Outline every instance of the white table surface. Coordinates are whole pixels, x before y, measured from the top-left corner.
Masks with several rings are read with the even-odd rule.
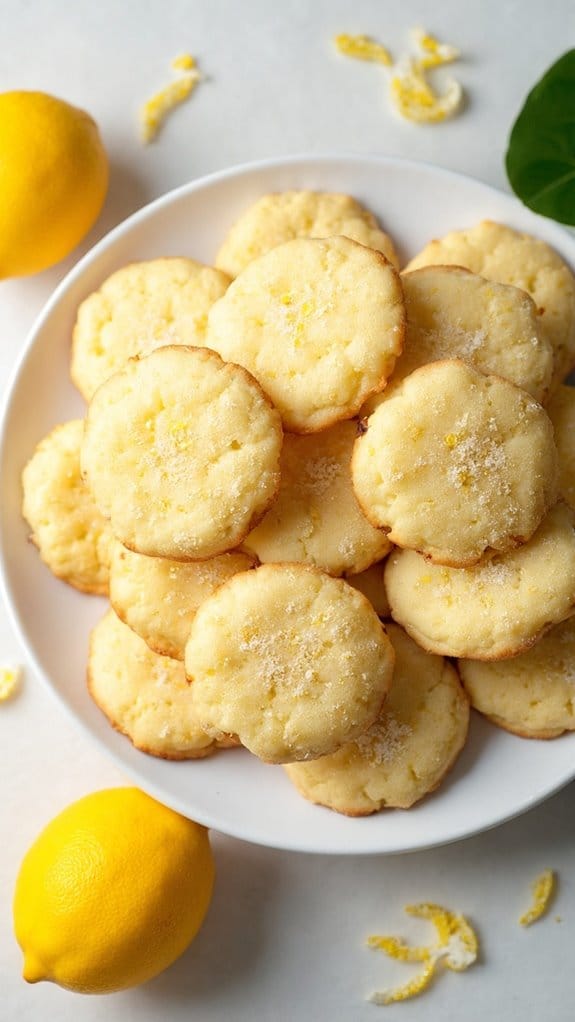
[[[525,816],[463,843],[408,856],[328,857],[281,853],[214,834],[218,873],[215,895],[205,926],[189,951],[164,975],[139,989],[103,998],[75,996],[46,983],[28,987],[20,977],[21,956],[12,934],[10,903],[19,860],[43,824],[77,796],[127,780],[72,723],[28,670],[19,697],[0,707],[0,1022],[125,1022],[251,1020],[371,1020],[388,1011],[407,1022],[425,1019],[565,1022],[573,1017],[575,918],[575,785]],[[4,0],[0,6],[2,50],[0,89],[39,88],[87,108],[99,123],[111,158],[111,186],[104,212],[85,244],[65,263],[37,277],[0,283],[0,377],[4,384],[34,318],[62,276],[99,237],[134,210],[173,187],[210,171],[253,159],[297,153],[382,153],[432,161],[507,189],[503,158],[508,130],[528,89],[547,66],[574,42],[575,18],[572,0],[554,0],[544,5],[526,0],[444,0],[437,6],[409,0],[397,5],[376,0],[287,0],[279,6],[268,0],[122,0]],[[397,119],[388,107],[383,69],[336,56],[329,40],[338,31],[370,33],[386,42],[396,56],[406,48],[408,28],[420,24],[461,48],[463,58],[453,69],[467,91],[468,103],[463,115],[440,126],[421,127]],[[481,963],[464,974],[445,973],[423,998],[387,1009],[364,1002],[371,989],[405,981],[411,969],[364,948],[367,934],[386,931],[425,940],[428,932],[403,916],[404,903],[432,899],[470,915],[482,939]],[[146,148],[137,140],[136,111],[143,99],[170,79],[170,58],[187,49],[196,54],[206,78],[190,102],[173,115],[155,144]],[[560,882],[552,912],[527,932],[518,926],[517,918],[528,902],[530,881],[544,867],[556,868]],[[3,609],[0,613],[0,660],[26,663]]]

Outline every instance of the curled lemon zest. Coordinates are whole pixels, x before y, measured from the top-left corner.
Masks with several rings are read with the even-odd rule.
[[[434,976],[437,961],[429,959],[424,967],[413,979],[402,986],[385,990],[373,992],[368,999],[371,1002],[380,1005],[387,1005],[410,999],[418,995],[429,986]]]
[[[200,80],[201,76],[197,68],[195,59],[189,54],[182,54],[172,60],[172,67],[177,70],[181,70],[182,74],[177,79],[161,89],[142,105],[139,112],[139,116],[142,142],[149,143],[153,141],[168,113],[187,99],[194,90]]]
[[[351,35],[343,33],[336,36],[334,41],[337,48],[342,54],[361,60],[380,63],[386,66],[392,66],[392,59],[387,49],[381,44],[366,35]]]
[[[425,77],[425,68],[420,61],[410,58],[397,73],[392,76],[390,84],[390,93],[392,101],[397,110],[404,118],[417,123],[436,123],[444,120],[456,113],[462,103],[463,93],[461,85],[451,77],[445,84],[445,88],[441,96],[435,92]]]
[[[522,926],[526,927],[530,925],[542,916],[546,912],[555,888],[555,873],[551,870],[547,869],[540,874],[535,880],[532,885],[533,901],[531,907],[520,917],[519,921]]]
[[[6,701],[14,695],[19,685],[22,675],[22,668],[19,666],[5,665],[0,667],[0,701]]]
[[[388,956],[400,961],[422,962],[425,966],[410,982],[400,987],[375,992],[368,998],[372,1002],[385,1005],[417,996],[429,985],[440,961],[450,970],[458,972],[463,971],[476,961],[479,947],[477,935],[466,918],[434,903],[421,903],[404,907],[406,913],[417,918],[429,920],[435,928],[438,942],[434,945],[409,947],[401,938],[390,936],[369,936],[367,943],[371,948],[383,950]]]
[[[419,60],[420,66],[426,69],[431,68],[455,61],[459,58],[460,52],[457,48],[449,44],[442,43],[419,26],[411,30],[411,34],[412,38],[423,54]]]

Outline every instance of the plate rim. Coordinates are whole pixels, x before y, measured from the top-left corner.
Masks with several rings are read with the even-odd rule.
[[[33,352],[37,336],[62,299],[94,261],[132,228],[155,216],[157,212],[206,187],[243,176],[309,164],[331,166],[335,163],[362,166],[368,165],[427,172],[434,176],[479,187],[488,195],[511,202],[527,214],[534,224],[544,222],[548,232],[566,240],[575,249],[575,240],[563,226],[540,216],[522,205],[515,196],[469,175],[426,161],[394,156],[355,153],[342,151],[321,154],[303,153],[244,162],[203,175],[166,192],[152,200],[116,225],[92,246],[65,275],[44,304],[30,327],[21,351],[15,361],[4,388],[0,413],[0,466],[4,466],[5,454],[8,443],[6,425],[9,418],[19,378]],[[525,797],[514,809],[478,825],[464,824],[460,827],[452,827],[447,836],[382,849],[376,840],[360,848],[345,849],[316,841],[312,847],[300,842],[289,843],[284,839],[276,841],[259,833],[247,835],[231,823],[223,831],[218,817],[206,812],[193,810],[194,818],[208,827],[249,843],[286,851],[313,854],[391,855],[422,851],[468,839],[505,824],[550,798],[575,778],[575,760],[571,772],[555,780],[552,785]],[[41,665],[26,635],[24,622],[17,613],[5,567],[5,529],[0,526],[0,588],[11,624],[34,673],[64,711],[70,721],[139,786],[159,801],[187,817],[191,811],[177,795],[167,794],[158,783],[142,777],[140,771],[92,730],[52,681],[48,673]]]

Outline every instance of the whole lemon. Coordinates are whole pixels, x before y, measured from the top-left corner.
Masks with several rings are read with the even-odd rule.
[[[71,252],[93,225],[102,207],[108,186],[108,159],[95,122],[86,112],[50,95],[32,91],[13,91],[0,94],[0,278],[32,274],[55,264]]]
[[[48,979],[70,990],[85,993],[108,993],[140,984],[161,972],[183,952],[198,932],[212,897],[214,867],[207,829],[163,806],[139,790],[131,787],[102,790],[87,796],[69,806],[48,825],[25,854],[16,883],[14,910],[15,935],[24,953],[23,977],[30,983]]]

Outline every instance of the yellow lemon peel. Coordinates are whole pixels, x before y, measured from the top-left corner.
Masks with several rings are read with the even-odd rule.
[[[411,36],[415,43],[424,54],[419,60],[420,66],[424,68],[430,68],[443,65],[457,60],[460,55],[460,51],[455,47],[449,44],[440,42],[433,36],[420,27],[417,27],[411,30]]]
[[[380,63],[386,66],[391,66],[393,62],[390,54],[386,48],[380,43],[372,39],[366,35],[358,35],[340,34],[335,37],[334,41],[337,48],[342,54],[361,60]]]
[[[428,70],[455,61],[460,55],[456,47],[440,41],[421,27],[411,29],[410,35],[419,52],[418,57],[405,57],[398,65],[390,80],[390,95],[392,103],[402,117],[416,123],[438,123],[455,114],[461,105],[463,97],[462,86],[453,78],[448,79],[441,94],[436,93],[425,76]],[[393,62],[387,49],[367,35],[338,34],[334,39],[335,45],[340,52],[348,56],[393,67]]]
[[[546,912],[555,889],[555,875],[553,871],[548,869],[542,872],[535,880],[532,885],[533,902],[531,906],[519,919],[520,925],[526,927],[530,925],[538,919]]]
[[[463,971],[476,961],[478,953],[478,938],[468,920],[463,916],[452,912],[434,903],[422,903],[405,906],[406,913],[415,917],[429,920],[435,927],[438,940],[436,945],[411,947],[399,938],[383,936],[369,936],[367,943],[371,948],[383,950],[388,956],[401,961],[416,961],[424,964],[424,968],[408,983],[399,987],[373,993],[368,999],[375,1004],[386,1005],[411,998],[416,996],[429,986],[439,962],[442,961],[445,966],[453,971]]]
[[[4,665],[0,667],[0,702],[6,701],[14,695],[17,690],[21,680],[22,674],[22,670],[21,666]]]
[[[175,70],[191,70],[196,68],[196,60],[190,53],[184,53],[174,58],[171,63],[171,67]]]
[[[425,67],[421,61],[409,58],[391,79],[390,86],[390,93],[392,101],[397,110],[404,118],[417,123],[438,123],[448,118],[457,112],[463,99],[463,91],[461,85],[453,78],[448,79],[442,94],[438,96],[425,77]]]
[[[173,59],[171,67],[182,72],[181,76],[160,90],[144,103],[140,109],[139,116],[142,141],[146,143],[152,142],[155,138],[168,113],[187,99],[194,90],[201,78],[201,74],[197,68],[195,58],[189,54],[182,54]]]

